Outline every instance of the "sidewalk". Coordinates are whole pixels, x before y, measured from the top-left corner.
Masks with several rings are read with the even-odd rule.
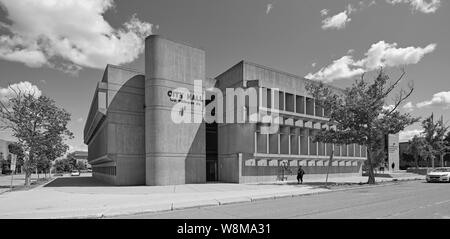
[[[45,186],[40,186],[32,190],[12,192],[7,192],[0,195],[0,218],[96,218],[108,216],[164,211],[195,207],[222,205],[232,203],[249,202],[266,199],[275,199],[281,197],[288,197],[333,191],[319,186],[323,184],[324,180],[316,181],[311,181],[311,177],[308,184],[299,185],[291,182],[284,182],[269,184],[233,184],[221,183],[193,184],[169,186],[144,186],[124,187],[106,186],[100,182],[90,177],[63,177],[57,179]],[[343,183],[352,183],[367,182],[367,177],[356,176],[348,177],[331,177],[329,179],[330,184]],[[404,177],[396,180],[405,180],[424,179],[419,175],[412,177]],[[377,178],[377,181],[393,181],[393,178]]]

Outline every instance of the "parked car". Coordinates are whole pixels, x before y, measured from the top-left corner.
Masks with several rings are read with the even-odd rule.
[[[63,176],[63,173],[59,172],[57,173],[55,173],[54,176]]]
[[[80,176],[80,171],[76,170],[74,170],[71,172],[71,176]]]
[[[429,182],[450,182],[450,167],[439,167],[427,173],[426,177],[426,181]]]

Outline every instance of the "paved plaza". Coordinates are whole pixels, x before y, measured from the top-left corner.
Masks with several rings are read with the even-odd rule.
[[[251,202],[262,200],[329,192],[330,189],[322,187],[325,179],[321,179],[305,176],[305,184],[300,185],[294,182],[285,182],[261,184],[238,184],[218,183],[194,184],[163,186],[127,186],[121,187],[108,185],[89,176],[72,177],[64,176],[55,179],[46,185],[39,186],[30,190],[7,192],[0,194],[0,218],[95,218],[122,215],[166,211],[196,207],[213,206],[236,203]],[[367,177],[356,176],[348,177],[331,177],[329,179],[330,184],[346,183],[358,186],[357,183],[367,181]],[[377,181],[407,180],[424,179],[419,175],[403,175],[398,178],[377,178]]]

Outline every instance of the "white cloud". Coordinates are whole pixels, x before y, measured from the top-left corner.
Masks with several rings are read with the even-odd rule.
[[[83,118],[81,117],[77,119],[76,122],[81,123],[83,122]]]
[[[7,102],[9,98],[13,97],[16,95],[16,91],[17,93],[26,94],[31,94],[37,97],[41,96],[42,94],[41,90],[36,86],[27,81],[23,81],[25,82],[21,82],[14,84],[12,84],[8,87],[4,88],[0,88],[0,101],[3,102]]]
[[[314,61],[311,65],[313,66],[311,67],[314,67],[318,64],[315,62]]]
[[[393,5],[397,4],[402,3],[410,4],[413,11],[419,11],[425,13],[434,13],[440,6],[440,0],[387,0],[385,1]]]
[[[267,3],[266,10],[266,14],[269,14],[273,7],[273,3],[269,3],[268,5]]]
[[[321,15],[321,16],[325,16],[328,15],[329,10],[327,9],[323,9],[320,11]]]
[[[350,22],[351,20],[347,14],[347,10],[344,11],[339,13],[333,16],[327,18],[322,21],[322,29],[329,29],[333,28],[337,29],[341,29],[345,28],[346,23]]]
[[[336,79],[349,78],[353,77],[360,74],[364,73],[364,70],[360,68],[356,69],[350,67],[355,63],[351,56],[344,56],[337,60],[333,61],[333,63],[328,66],[322,68],[317,72],[313,74],[309,73],[304,78],[318,80],[326,82],[330,82]]]
[[[415,47],[397,48],[397,43],[390,44],[383,41],[373,44],[366,54],[365,52],[365,58],[355,63],[358,66],[364,66],[366,69],[371,70],[376,69],[380,67],[392,67],[411,64],[415,64],[419,62],[424,55],[435,50],[436,44],[430,44],[424,48],[419,47]]]
[[[353,60],[352,56],[348,55],[344,56],[327,66],[322,68],[317,72],[313,74],[309,72],[305,77],[305,78],[323,81],[326,82],[330,82],[337,79],[350,78],[368,71],[372,71],[381,67],[394,67],[412,64],[416,64],[421,60],[424,55],[434,51],[436,44],[430,44],[424,48],[418,47],[397,48],[397,43],[390,44],[380,40],[380,42],[373,44],[365,54],[365,58],[358,61]]]
[[[406,142],[410,140],[416,135],[420,135],[423,131],[424,130],[417,129],[414,129],[410,130],[406,130],[399,132],[399,141],[402,142]]]
[[[45,66],[59,69],[70,72],[75,72],[83,67],[98,68],[104,68],[107,63],[120,64],[131,62],[137,58],[144,48],[144,38],[152,33],[152,24],[141,21],[134,16],[120,28],[114,28],[104,19],[103,14],[114,6],[113,0],[66,0],[62,1],[48,0],[36,1],[32,0],[0,0],[0,4],[7,10],[7,17],[12,24],[0,23],[7,34],[0,36],[0,59],[24,63],[30,67],[40,67]]]
[[[414,104],[411,102],[407,102],[402,108],[406,110],[406,112],[412,112],[414,109]]]
[[[450,91],[446,91],[448,92],[440,92],[433,95],[432,99],[428,101],[424,101],[416,104],[417,107],[419,108],[433,106],[439,106],[450,107]]]

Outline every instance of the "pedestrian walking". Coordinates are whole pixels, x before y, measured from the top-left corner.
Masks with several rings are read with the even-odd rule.
[[[303,176],[305,173],[305,172],[302,168],[302,166],[299,166],[297,174],[297,178],[298,184],[302,184],[303,182]]]

